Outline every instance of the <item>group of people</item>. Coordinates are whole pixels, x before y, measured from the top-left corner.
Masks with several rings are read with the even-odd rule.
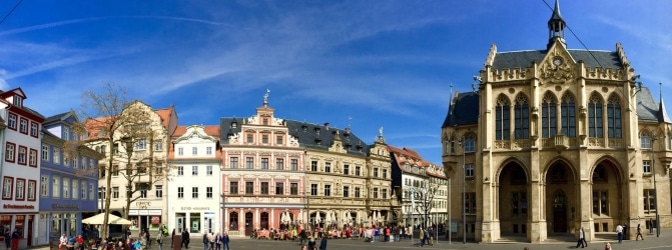
[[[202,238],[204,246],[204,250],[230,250],[229,244],[230,240],[230,238],[227,232],[221,233],[219,233],[215,234],[214,232],[209,234],[205,233],[203,234],[203,238]]]
[[[4,235],[3,235],[6,246],[8,250],[18,250],[20,235],[20,234],[16,228],[14,231],[10,233],[10,230],[5,230]]]

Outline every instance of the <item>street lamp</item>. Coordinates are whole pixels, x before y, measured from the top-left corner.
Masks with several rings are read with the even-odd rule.
[[[651,164],[653,176],[654,194],[655,209],[655,213],[656,223],[655,221],[656,229],[656,236],[659,237],[660,233],[659,224],[660,226],[659,218],[658,207],[657,188],[656,181],[655,160],[655,154],[654,143],[657,139],[655,135],[652,135],[651,140],[651,154],[652,166]]]

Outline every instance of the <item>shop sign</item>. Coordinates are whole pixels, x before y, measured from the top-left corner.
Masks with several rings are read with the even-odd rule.
[[[61,208],[70,209],[79,209],[80,207],[79,205],[75,204],[52,204],[52,208],[57,209],[63,209]]]
[[[33,209],[36,208],[32,205],[19,205],[5,204],[4,203],[3,208],[8,209]]]
[[[158,216],[153,216],[152,218],[151,216],[151,221],[152,225],[159,225],[161,221],[160,217]]]
[[[181,207],[182,210],[212,210],[208,207]]]
[[[143,202],[140,201],[136,202],[136,207],[140,209],[146,209],[150,207],[150,202]]]

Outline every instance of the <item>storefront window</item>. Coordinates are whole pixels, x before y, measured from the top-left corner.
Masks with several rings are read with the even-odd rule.
[[[0,229],[2,230],[2,234],[3,233],[9,230],[11,234],[11,224],[12,216],[10,215],[3,215],[1,216],[0,217]]]
[[[61,235],[60,231],[61,225],[61,215],[59,214],[53,214],[51,221],[51,228],[52,236],[56,237]]]
[[[229,218],[229,230],[238,230],[238,213],[236,212],[231,212]]]
[[[190,224],[189,222],[190,229],[190,233],[201,233],[201,217],[200,213],[190,213]]]

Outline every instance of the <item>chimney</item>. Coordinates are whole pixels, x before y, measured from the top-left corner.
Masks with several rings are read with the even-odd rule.
[[[326,130],[329,130],[329,125],[331,125],[327,122],[328,123],[324,123],[324,126]]]

